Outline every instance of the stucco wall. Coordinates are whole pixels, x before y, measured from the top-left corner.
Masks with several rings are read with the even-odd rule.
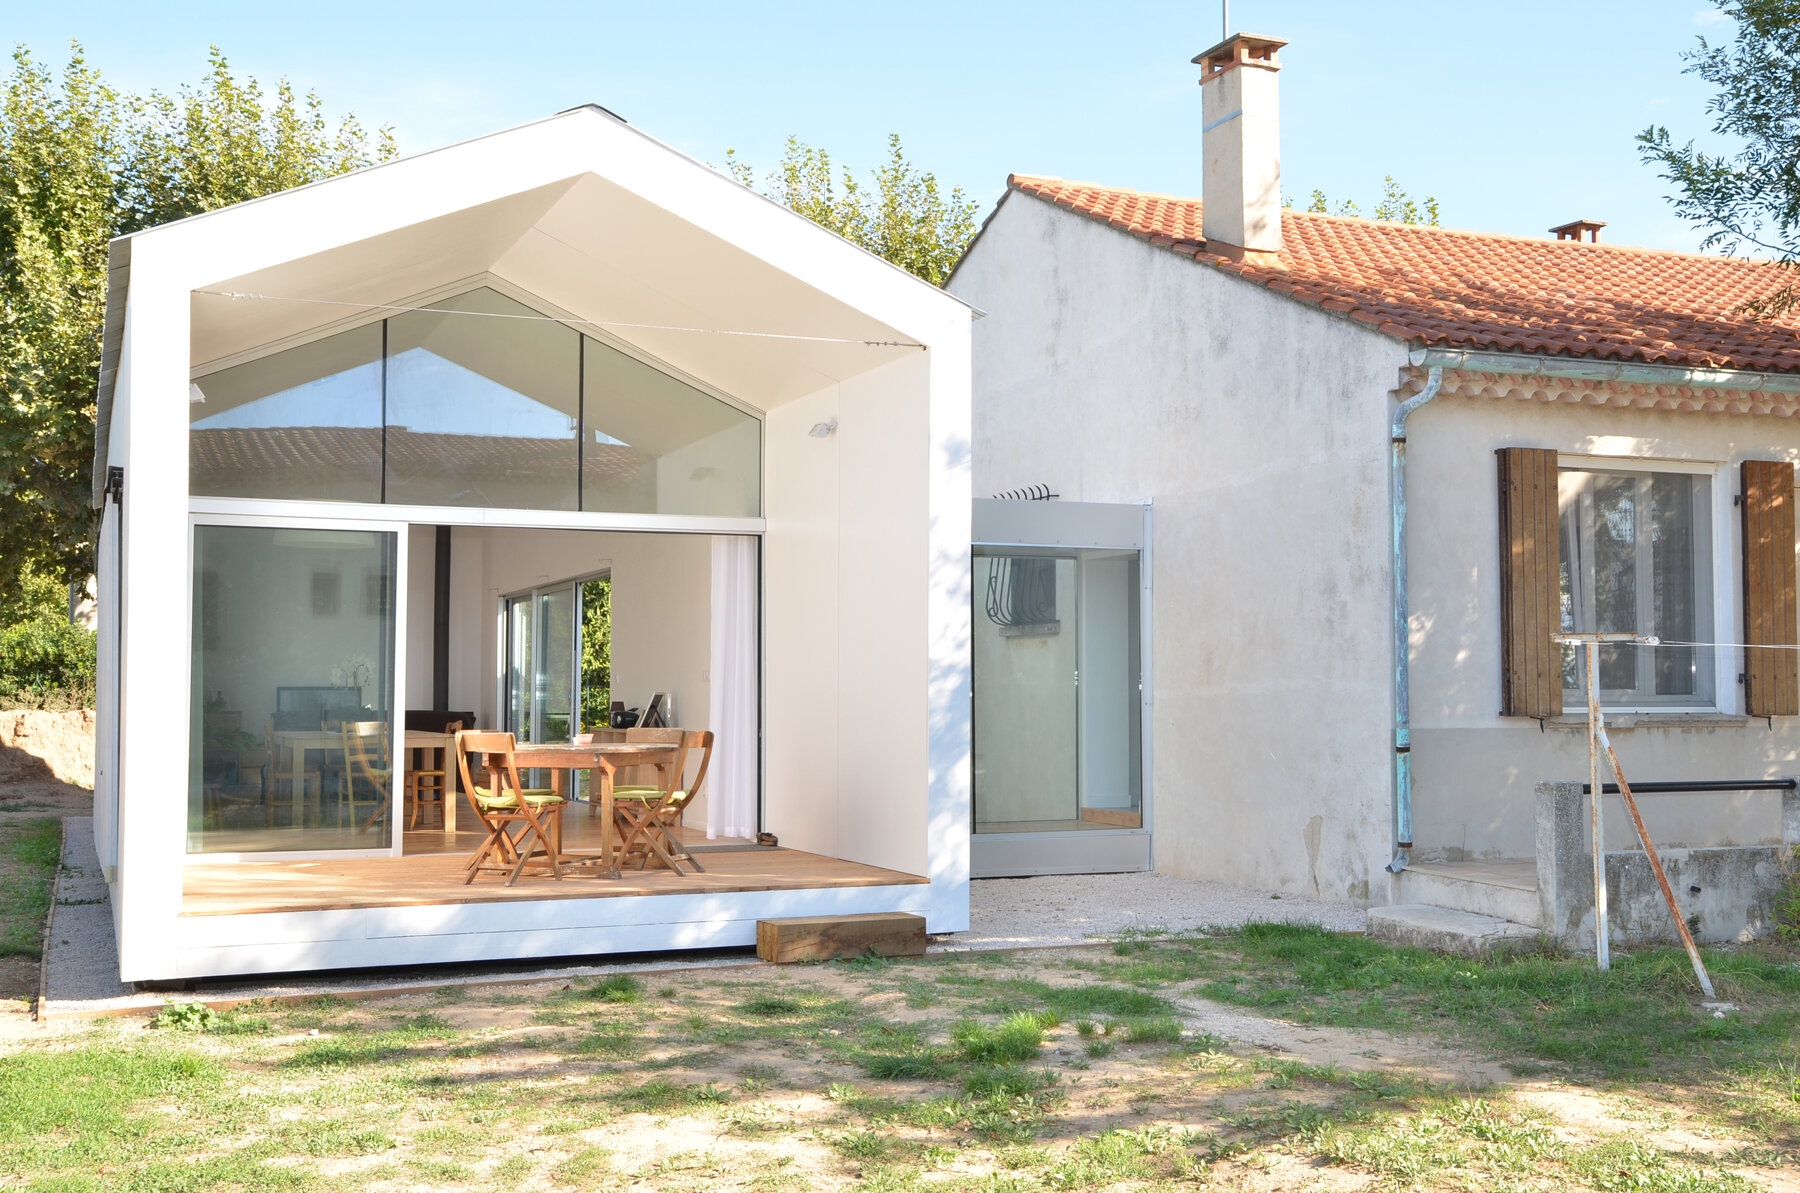
[[[1500,678],[1498,512],[1495,449],[1504,446],[1550,448],[1572,455],[1713,463],[1714,642],[1742,641],[1740,521],[1733,503],[1742,459],[1800,459],[1800,422],[1767,416],[1650,411],[1506,399],[1446,396],[1423,408],[1409,423],[1409,485],[1416,855],[1420,859],[1532,856],[1535,782],[1587,778],[1585,724],[1558,725],[1498,716]],[[1741,654],[1729,653],[1718,686],[1722,716],[1654,726],[1645,718],[1616,718],[1610,732],[1628,779],[1757,778],[1795,774],[1800,753],[1800,719],[1730,717],[1741,708]],[[1641,797],[1646,822],[1659,844],[1694,846],[1758,843],[1781,837],[1778,792]],[[1616,799],[1609,808],[1608,845],[1625,849],[1636,839]]]
[[[1377,881],[1391,845],[1387,419],[1405,348],[1398,342],[1016,192],[1006,199],[948,288],[988,313],[975,327],[975,492],[981,496],[1041,481],[1068,501],[1153,502],[1154,733],[1153,800],[1155,866],[1165,872],[1382,902],[1387,889]]]

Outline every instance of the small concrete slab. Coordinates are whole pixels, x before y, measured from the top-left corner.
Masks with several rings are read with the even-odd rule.
[[[1386,943],[1475,958],[1535,946],[1543,937],[1538,929],[1497,917],[1420,904],[1404,904],[1369,910],[1368,915],[1368,936]]]

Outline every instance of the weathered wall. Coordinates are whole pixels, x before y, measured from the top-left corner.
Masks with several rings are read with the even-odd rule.
[[[1153,502],[1154,858],[1159,871],[1382,902],[1387,888],[1376,881],[1391,848],[1389,589],[1387,419],[1405,349],[1396,341],[1016,192],[1004,201],[948,288],[988,313],[976,326],[975,491],[982,495],[1042,481],[1068,501]]]
[[[94,745],[96,717],[92,710],[51,711],[41,710],[0,710],[0,783],[37,782],[50,778],[90,788],[94,786]]]
[[[1585,779],[1588,765],[1584,713],[1561,723],[1499,717],[1500,679],[1498,496],[1494,450],[1506,446],[1552,448],[1569,455],[1703,462],[1712,464],[1714,618],[1711,641],[1737,642],[1742,634],[1737,464],[1743,459],[1800,459],[1800,424],[1791,419],[1748,415],[1665,412],[1496,398],[1444,396],[1417,412],[1409,423],[1409,524],[1415,842],[1418,860],[1532,856],[1533,785],[1540,780]],[[1609,716],[1609,732],[1629,779],[1773,778],[1800,770],[1800,718],[1750,719],[1739,716],[1741,654],[1729,653],[1718,685],[1720,716]],[[1746,845],[1780,839],[1780,801],[1773,792],[1645,796],[1640,801],[1654,840],[1668,846]],[[1636,838],[1616,800],[1608,824],[1608,848],[1631,848]]]

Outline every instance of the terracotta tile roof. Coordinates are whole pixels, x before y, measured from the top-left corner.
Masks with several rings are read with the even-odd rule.
[[[1746,301],[1767,295],[1792,279],[1770,262],[1595,244],[1501,236],[1292,211],[1283,212],[1280,267],[1236,262],[1207,250],[1201,231],[1201,201],[1037,176],[1011,175],[1008,188],[1052,202],[1141,238],[1423,346],[1597,358],[1602,360],[1800,373],[1800,313],[1760,322],[1738,312]]]

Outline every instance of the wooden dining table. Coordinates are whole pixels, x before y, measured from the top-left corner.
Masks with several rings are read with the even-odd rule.
[[[616,742],[587,743],[517,743],[514,748],[514,763],[520,770],[545,769],[551,772],[553,789],[566,800],[573,788],[573,774],[584,770],[591,775],[590,803],[598,798],[601,823],[601,852],[598,861],[615,877],[622,877],[617,865],[617,847],[613,789],[615,772],[622,767],[651,766],[657,769],[660,785],[667,789],[671,781],[670,769],[677,769],[673,779],[678,784],[684,758],[680,743]],[[551,827],[557,852],[561,854],[561,808]]]

